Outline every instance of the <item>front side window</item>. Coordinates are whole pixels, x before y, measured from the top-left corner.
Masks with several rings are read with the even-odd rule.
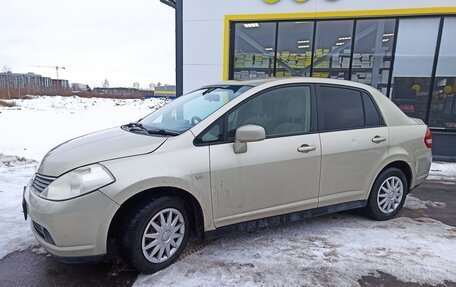
[[[364,126],[364,114],[362,98],[360,92],[356,90],[341,88],[338,87],[320,86],[319,104],[322,112],[319,117],[323,130],[332,130],[347,129],[360,128]]]
[[[162,130],[177,133],[181,133],[186,131],[194,126],[203,120],[211,114],[230,101],[251,88],[250,86],[229,85],[231,86],[216,86],[201,89],[180,97],[167,105],[146,117],[139,122],[148,130]]]
[[[267,91],[242,104],[227,115],[227,126],[228,140],[234,140],[236,129],[244,125],[250,124],[262,126],[266,132],[266,137],[274,137],[300,134],[310,132],[311,128],[311,90],[309,86],[291,86],[274,89]]]

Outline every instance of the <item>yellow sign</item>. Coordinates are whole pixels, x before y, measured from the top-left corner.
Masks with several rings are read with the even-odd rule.
[[[265,2],[269,4],[274,4],[279,2],[281,0],[262,0]],[[293,0],[298,3],[303,3],[309,0]]]

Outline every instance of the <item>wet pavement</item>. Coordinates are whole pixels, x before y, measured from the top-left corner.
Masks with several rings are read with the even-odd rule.
[[[137,273],[119,261],[108,263],[70,265],[59,262],[46,253],[40,251],[41,249],[35,247],[24,251],[15,252],[0,260],[0,286],[115,286],[131,286],[136,279]],[[456,228],[456,185],[427,182],[413,191],[413,196],[425,201],[438,202],[444,202],[446,206],[429,206],[425,209],[403,209],[398,216],[417,218],[423,217],[435,219]],[[372,274],[362,277],[358,282],[360,286],[365,287],[375,286],[426,287],[431,286],[408,282],[401,282],[393,276],[379,271],[378,274]],[[456,287],[456,282],[447,281],[444,285],[438,286]]]
[[[412,282],[403,282],[398,280],[393,276],[383,272],[377,271],[380,276],[363,276],[358,282],[361,287],[377,287],[381,286],[387,287],[385,286],[404,287],[434,287],[434,286],[427,284],[420,284]],[[436,287],[456,287],[456,282],[445,281],[444,284],[438,285]]]
[[[136,272],[119,263],[78,264],[70,265],[62,263],[56,260],[49,255],[32,252],[38,248],[32,248],[25,251],[15,252],[5,257],[0,263],[0,286],[47,286],[65,286],[69,287],[78,286],[131,286],[135,280],[137,276]]]

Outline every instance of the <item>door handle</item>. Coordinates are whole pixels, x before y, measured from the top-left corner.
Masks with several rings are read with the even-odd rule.
[[[297,148],[297,150],[298,152],[305,153],[315,150],[316,150],[316,147],[317,146],[313,145],[304,144]]]
[[[386,141],[386,137],[381,136],[377,135],[373,138],[372,137],[372,142],[376,143],[380,143]]]

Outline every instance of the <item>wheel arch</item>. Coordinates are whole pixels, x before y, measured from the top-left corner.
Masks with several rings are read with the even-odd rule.
[[[144,190],[134,195],[121,204],[112,219],[109,225],[107,240],[115,239],[118,235],[120,224],[125,215],[137,206],[144,202],[147,202],[159,197],[168,196],[177,197],[181,199],[185,205],[189,213],[190,219],[191,230],[198,239],[202,239],[204,235],[204,216],[201,205],[195,197],[190,193],[180,188],[168,186],[161,187],[156,187]]]
[[[406,161],[402,159],[395,159],[395,160],[385,163],[377,173],[376,176],[372,182],[370,188],[371,189],[375,181],[380,174],[385,170],[392,167],[397,168],[402,171],[405,175],[407,182],[408,186],[408,190],[407,193],[409,193],[413,187],[413,183],[414,177],[413,170],[409,163]],[[370,190],[369,193],[370,195],[371,190]]]

